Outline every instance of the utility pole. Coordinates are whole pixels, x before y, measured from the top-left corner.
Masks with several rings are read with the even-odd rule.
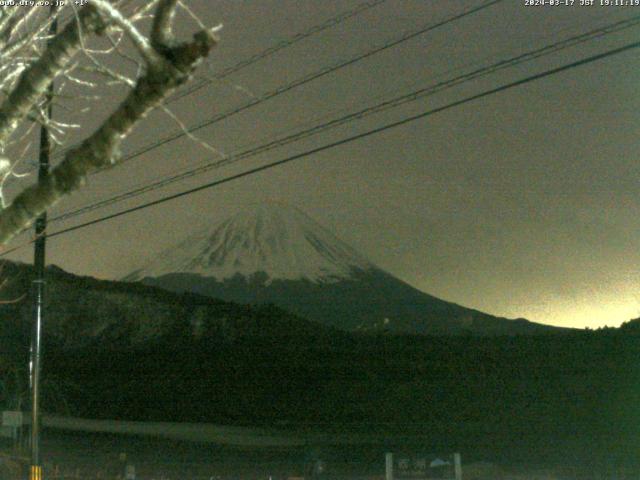
[[[42,464],[40,456],[40,385],[41,363],[42,331],[45,284],[44,272],[45,268],[45,255],[47,215],[45,211],[37,219],[35,225],[35,238],[34,261],[35,278],[33,282],[33,289],[35,301],[35,315],[31,343],[30,373],[31,387],[31,460],[29,480],[43,480]],[[43,182],[49,174],[51,142],[47,124],[42,124],[40,133],[38,182]],[[46,118],[50,119],[52,115],[52,102],[54,90],[53,80],[46,91]],[[52,21],[49,30],[50,39],[57,31],[57,23],[55,2],[51,2],[50,11]]]

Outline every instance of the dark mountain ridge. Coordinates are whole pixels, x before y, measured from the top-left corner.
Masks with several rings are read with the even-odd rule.
[[[44,328],[45,342],[67,349],[113,345],[124,347],[149,344],[166,337],[193,338],[208,338],[222,341],[243,336],[275,337],[322,336],[338,333],[331,329],[297,317],[271,305],[254,306],[240,305],[187,292],[179,294],[151,286],[98,279],[70,274],[57,267],[47,267],[45,303],[46,322]],[[0,324],[4,338],[23,338],[22,344],[27,345],[33,307],[30,298],[34,267],[5,261],[2,272],[6,282],[0,293],[0,301],[6,302],[0,309]]]
[[[317,283],[306,280],[272,280],[266,284],[266,273],[258,273],[247,279],[239,275],[223,281],[195,274],[182,273],[168,274],[158,278],[145,278],[142,283],[181,293],[191,292],[240,304],[274,304],[301,317],[309,319],[321,324],[348,331],[368,333],[405,333],[425,335],[456,335],[463,334],[486,335],[550,334],[570,330],[536,323],[523,319],[510,319],[494,316],[450,302],[445,301],[420,291],[381,270],[371,270],[364,272],[354,272],[350,278],[330,283]]]

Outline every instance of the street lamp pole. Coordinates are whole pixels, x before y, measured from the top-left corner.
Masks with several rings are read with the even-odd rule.
[[[30,373],[31,377],[31,466],[29,476],[30,480],[43,480],[42,465],[40,454],[40,384],[42,331],[45,283],[45,256],[47,215],[45,211],[37,219],[35,225],[35,238],[34,263],[35,277],[33,281],[33,287],[35,299],[35,315],[31,343]],[[40,131],[38,182],[43,182],[49,174],[51,141],[47,125],[43,124]],[[46,117],[50,120],[52,113],[52,99],[55,88],[52,81],[46,92]],[[51,11],[52,20],[49,30],[50,39],[57,31],[57,20],[55,16],[56,11],[55,2],[51,3]]]

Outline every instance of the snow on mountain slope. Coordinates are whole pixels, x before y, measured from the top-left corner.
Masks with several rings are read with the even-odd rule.
[[[293,207],[277,204],[268,203],[251,207],[205,230],[192,235],[177,245],[159,254],[157,258],[148,265],[130,275],[127,280],[137,280],[147,277],[159,277],[166,274],[183,273],[198,274],[205,277],[212,277],[220,281],[240,275],[248,278],[262,272],[268,276],[267,284],[274,280],[306,280],[317,283],[330,283],[349,277],[354,273],[374,268],[373,264],[301,211]]]

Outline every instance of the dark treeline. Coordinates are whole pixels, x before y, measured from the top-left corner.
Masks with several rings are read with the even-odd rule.
[[[475,337],[413,337],[340,335],[335,337],[275,336],[240,335],[229,341],[205,334],[196,341],[185,336],[168,337],[148,347],[132,349],[98,348],[48,353],[47,372],[78,387],[69,391],[66,407],[75,415],[103,418],[226,423],[340,431],[353,430],[426,435],[433,439],[433,448],[452,447],[467,452],[505,457],[576,463],[603,461],[636,462],[639,457],[640,409],[640,336],[637,328],[629,327],[621,329],[548,336],[479,338]]]
[[[152,287],[78,277],[54,268],[48,270],[43,381],[43,408],[50,413],[106,419],[206,422],[245,425],[265,425],[283,428],[423,435],[422,448],[457,449],[469,457],[555,462],[581,465],[612,464],[636,465],[640,457],[640,319],[614,329],[563,332],[537,336],[407,336],[350,334],[309,322],[271,306],[244,306],[190,294],[178,295]],[[2,300],[12,300],[0,308],[0,402],[4,408],[18,408],[27,395],[29,337],[32,308],[29,298],[31,267],[5,263],[3,273],[9,281],[1,290]]]

